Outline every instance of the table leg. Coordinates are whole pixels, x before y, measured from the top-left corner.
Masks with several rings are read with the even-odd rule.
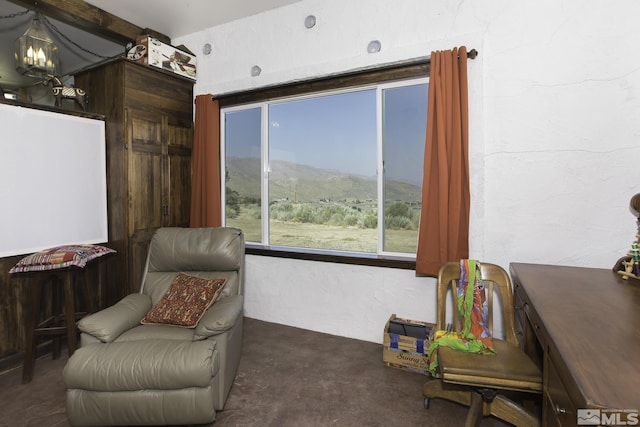
[[[67,272],[64,276],[65,310],[65,316],[67,332],[67,345],[69,358],[74,353],[77,346],[76,326],[75,319],[75,310],[73,282],[71,272]]]
[[[27,307],[25,319],[25,345],[24,360],[22,382],[24,384],[28,383],[32,380],[35,361],[35,329],[36,329],[41,297],[42,283],[37,280],[37,285],[35,290],[32,290],[30,297],[30,302]]]
[[[50,289],[52,297],[52,314],[54,326],[58,325],[62,313],[61,304],[61,294],[63,291],[63,282],[57,275],[51,275],[50,280]],[[52,359],[56,360],[60,358],[61,352],[61,336],[57,334],[52,336]],[[41,292],[45,292],[43,288]]]

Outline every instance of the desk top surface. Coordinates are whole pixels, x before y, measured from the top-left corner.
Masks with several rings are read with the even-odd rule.
[[[513,281],[520,284],[543,325],[551,345],[555,346],[566,368],[580,390],[586,403],[597,407],[615,409],[640,409],[640,284],[624,280],[612,270],[535,264],[512,263],[510,268]]]

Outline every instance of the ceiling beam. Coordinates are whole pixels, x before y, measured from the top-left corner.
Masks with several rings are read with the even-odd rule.
[[[8,0],[11,2],[31,10],[36,10],[53,19],[60,21],[124,46],[131,41],[135,41],[137,35],[150,34],[170,44],[170,38],[149,29],[144,29],[81,0]]]

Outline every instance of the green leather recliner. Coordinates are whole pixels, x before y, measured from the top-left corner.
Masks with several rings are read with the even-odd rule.
[[[212,423],[215,419],[216,410],[222,410],[236,375],[240,358],[242,340],[245,245],[243,231],[228,227],[208,228],[160,228],[151,241],[140,293],[129,295],[114,305],[82,319],[78,325],[81,332],[80,347],[67,362],[63,375],[66,388],[66,408],[70,426],[145,425],[179,425]],[[218,298],[193,329],[169,325],[144,325],[139,322],[163,296],[179,272],[207,278],[226,278],[227,282]]]

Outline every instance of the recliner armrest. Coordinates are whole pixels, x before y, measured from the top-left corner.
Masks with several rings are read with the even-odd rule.
[[[114,305],[95,313],[81,319],[78,324],[80,331],[95,337],[105,343],[112,342],[124,332],[140,324],[140,320],[149,312],[152,306],[151,298],[145,294],[140,293],[128,295]]]
[[[211,306],[200,320],[194,331],[194,340],[199,340],[222,333],[232,328],[236,323],[238,318],[243,315],[244,296],[240,295],[234,295],[218,300]]]

